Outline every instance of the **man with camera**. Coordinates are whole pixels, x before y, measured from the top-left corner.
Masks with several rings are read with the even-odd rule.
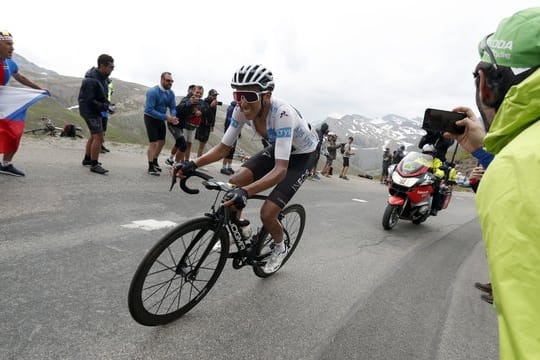
[[[185,145],[177,146],[178,147],[176,159],[183,162],[189,161],[191,151],[191,147],[198,127],[203,123],[209,123],[208,119],[209,113],[209,104],[202,99],[204,91],[203,85],[195,85],[190,96],[182,99],[180,103],[176,108],[176,112],[180,121],[177,126],[181,129],[185,138]]]
[[[210,134],[214,129],[216,114],[217,106],[222,105],[222,102],[217,101],[218,92],[214,89],[211,89],[208,94],[207,98],[203,100],[207,105],[207,111],[195,133],[195,139],[199,141],[199,144],[197,152],[197,157],[199,157],[203,154],[205,146],[209,138]]]
[[[540,310],[538,304],[540,292],[540,224],[537,220],[540,214],[540,203],[536,197],[540,174],[540,155],[538,144],[540,137],[540,14],[540,8],[530,8],[516,13],[500,22],[496,32],[485,37],[479,44],[480,61],[475,68],[476,100],[487,134],[470,108],[458,107],[453,111],[466,113],[467,117],[455,123],[466,128],[463,135],[446,133],[445,136],[456,138],[463,147],[477,157],[487,152],[495,155],[485,172],[478,190],[476,200],[487,255],[495,308],[498,314],[500,359],[537,359],[540,352]]]

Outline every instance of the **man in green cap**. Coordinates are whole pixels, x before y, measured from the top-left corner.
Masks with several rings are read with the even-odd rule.
[[[484,123],[483,127],[470,108],[460,107],[453,110],[467,113],[469,117],[456,123],[467,128],[461,136],[453,135],[463,147],[479,159],[495,155],[481,180],[477,194],[477,207],[486,249],[495,306],[498,315],[500,359],[540,359],[540,221],[540,202],[537,196],[540,180],[540,68],[540,8],[531,8],[520,11],[501,21],[495,33],[489,35],[479,43],[481,61],[476,67],[474,74],[476,86],[476,101]]]

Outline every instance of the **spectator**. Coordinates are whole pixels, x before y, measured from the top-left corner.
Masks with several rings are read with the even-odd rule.
[[[175,125],[168,123],[167,125],[170,132],[175,140],[175,143],[171,149],[169,157],[165,160],[166,164],[172,166],[175,162],[179,162],[183,161],[185,151],[187,146],[184,133],[182,128],[179,123]],[[196,85],[192,84],[188,88],[187,95],[181,100],[184,101],[190,98],[193,94]],[[177,106],[176,110],[178,115],[179,107]],[[181,151],[179,153],[178,151],[180,147]]]
[[[183,129],[186,143],[186,147],[184,151],[179,149],[180,155],[179,157],[181,161],[187,162],[190,158],[191,147],[193,142],[196,129],[201,123],[204,117],[208,116],[208,107],[202,98],[205,89],[200,85],[196,85],[190,98],[184,98],[177,107],[176,109],[180,122],[180,128]]]
[[[540,137],[540,41],[540,7],[520,11],[500,22],[495,33],[485,37],[479,44],[480,61],[475,69],[476,101],[487,130],[485,137],[477,119],[471,109],[460,106],[453,111],[465,112],[469,117],[457,122],[457,126],[465,126],[465,133],[461,135],[444,134],[455,137],[462,146],[473,154],[482,151],[495,156],[483,176],[476,198],[478,213],[485,245],[495,308],[498,314],[499,330],[499,359],[536,359],[540,353],[540,311],[538,305],[538,295],[540,291],[540,243],[538,239],[540,224],[535,220],[540,213],[540,204],[534,195],[537,191],[540,159],[537,142]]]
[[[323,123],[320,128],[321,129],[316,129],[316,130],[318,137],[318,142],[315,155],[316,159],[315,160],[314,165],[310,172],[311,178],[316,180],[320,180],[320,178],[317,173],[317,167],[322,149],[322,145],[324,140],[324,137],[327,135],[329,131],[329,127],[327,123]]]
[[[112,80],[109,77],[108,82],[108,87],[107,98],[109,102],[111,105],[110,109],[107,111],[102,112],[104,127],[104,137],[107,129],[109,116],[113,114],[115,111],[115,104],[112,103],[112,95],[114,91]],[[106,153],[110,152],[110,150],[104,146],[105,139],[104,139],[101,148],[100,152],[102,153]]]
[[[237,142],[236,140],[232,146],[227,156],[223,159],[221,173],[226,175],[230,175],[234,174],[234,170],[232,168],[232,162],[234,155]],[[228,107],[224,124],[224,133],[226,132],[232,120],[232,116],[235,108],[237,106],[237,102],[233,100]],[[240,133],[239,136],[240,138]]]
[[[400,145],[398,149],[398,150],[395,151],[392,158],[392,164],[397,164],[402,160],[405,155],[404,150],[405,152],[405,147],[404,145]]]
[[[197,157],[199,157],[203,154],[205,146],[209,138],[211,131],[212,133],[215,125],[216,112],[218,104],[217,97],[219,94],[215,89],[211,89],[208,94],[207,98],[203,100],[206,104],[205,109],[206,111],[203,115],[202,120],[200,124],[196,129],[195,135],[195,139],[199,141],[199,146],[197,152]]]
[[[384,153],[383,152],[382,170],[380,183],[382,184],[386,184],[388,176],[388,167],[391,165],[392,161],[392,155],[390,152],[390,148],[386,146]]]
[[[105,126],[103,112],[115,111],[108,100],[108,79],[114,68],[114,60],[111,55],[103,54],[97,58],[97,68],[93,67],[87,71],[81,85],[78,98],[79,112],[87,124],[91,135],[87,142],[85,150],[85,155],[82,164],[85,166],[90,166],[90,171],[102,175],[106,174],[108,170],[102,167],[98,160],[104,138],[104,130]]]
[[[352,152],[352,147],[353,137],[349,137],[347,142],[344,146],[343,160],[343,164],[341,172],[339,177],[345,180],[349,180],[350,179],[346,176],[349,166],[349,160],[350,156],[354,155],[356,153]]]
[[[162,72],[160,79],[160,84],[149,89],[146,94],[146,100],[144,110],[144,121],[146,128],[149,141],[149,146],[147,151],[148,167],[148,174],[156,176],[160,175],[161,169],[158,162],[158,158],[165,143],[166,131],[165,123],[174,125],[178,124],[178,119],[176,116],[176,104],[175,95],[171,88],[174,81],[170,72]]]
[[[325,149],[326,164],[321,174],[327,177],[331,177],[332,173],[332,166],[333,162],[336,158],[337,154],[337,149],[341,146],[336,143],[337,139],[337,135],[335,133],[329,132],[326,139],[326,143],[322,143]]]
[[[12,59],[14,48],[12,35],[7,31],[0,31],[0,64],[1,78],[0,85],[4,86],[9,82],[11,75],[20,83],[31,88],[35,89],[48,91],[33,82],[19,72],[17,64]],[[19,177],[26,176],[24,172],[17,168],[12,164],[12,160],[18,148],[24,129],[24,122],[21,123],[20,129],[6,129],[5,134],[0,127],[0,141],[3,145],[0,149],[0,153],[3,153],[3,160],[0,164],[0,173]]]

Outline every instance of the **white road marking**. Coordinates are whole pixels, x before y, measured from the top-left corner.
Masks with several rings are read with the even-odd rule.
[[[123,227],[128,228],[132,228],[141,229],[149,231],[165,228],[175,227],[177,223],[170,221],[160,221],[152,219],[148,219],[146,220],[139,220],[133,221],[129,224],[121,225]]]
[[[369,201],[366,200],[353,198],[352,200],[355,201],[365,203]]]

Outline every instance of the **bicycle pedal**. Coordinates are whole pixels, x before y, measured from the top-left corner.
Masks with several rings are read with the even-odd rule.
[[[233,258],[232,267],[235,269],[239,269],[248,264],[242,260],[244,259],[236,258],[234,260]]]

